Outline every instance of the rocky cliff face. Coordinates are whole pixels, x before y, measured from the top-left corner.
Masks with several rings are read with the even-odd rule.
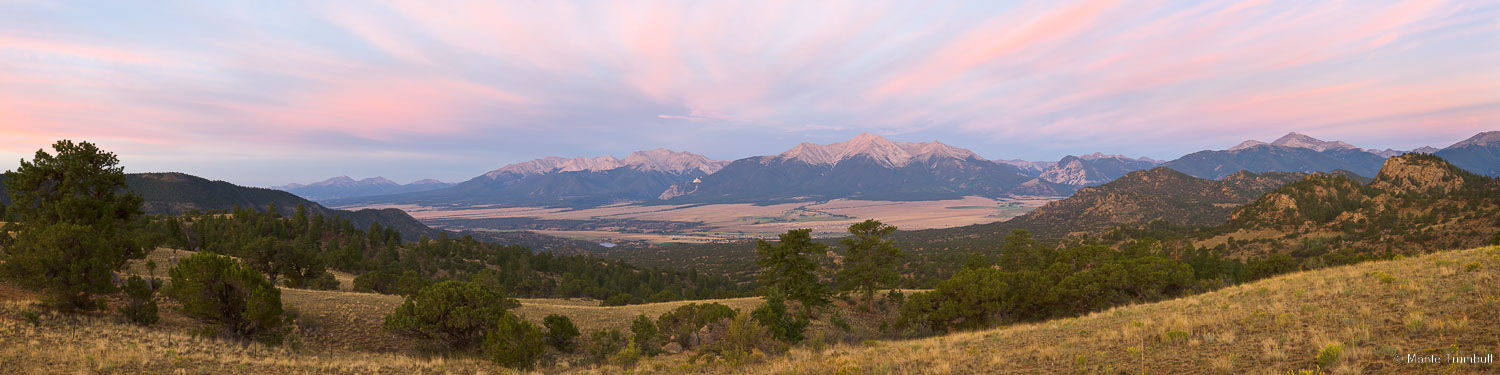
[[[1500,186],[1496,180],[1468,172],[1434,155],[1411,153],[1390,158],[1372,181],[1366,184],[1346,174],[1319,173],[1271,192],[1252,203],[1236,209],[1232,220],[1215,231],[1239,236],[1243,233],[1260,238],[1296,238],[1299,234],[1338,239],[1341,247],[1358,251],[1406,253],[1477,246],[1490,240],[1500,224]],[[1240,246],[1236,252],[1258,254],[1288,251],[1288,240],[1270,243]],[[1290,249],[1295,250],[1298,246],[1292,241]]]
[[[661,200],[665,200],[694,193],[698,190],[698,185],[702,182],[702,178],[695,178],[694,180],[686,183],[675,184],[671,186],[656,198]]]
[[[1097,153],[1080,157],[1074,156],[1066,157],[1040,174],[1039,179],[1054,183],[1078,187],[1098,185],[1112,181],[1134,171],[1147,169],[1155,167],[1160,163],[1154,160],[1146,159],[1137,159],[1116,155],[1104,155]]]
[[[1448,164],[1435,157],[1412,154],[1389,158],[1370,187],[1393,192],[1431,194],[1444,194],[1461,189],[1465,180]]]
[[[1242,172],[1220,181],[1195,178],[1174,170],[1161,167],[1148,170],[1135,171],[1104,185],[1083,188],[1068,198],[1053,202],[1012,220],[1007,224],[1016,228],[1029,229],[1047,237],[1058,237],[1072,233],[1102,231],[1124,224],[1142,224],[1159,220],[1181,225],[1217,225],[1229,219],[1234,206],[1252,201],[1264,193],[1301,178],[1305,174],[1293,173],[1276,173],[1258,174]]]

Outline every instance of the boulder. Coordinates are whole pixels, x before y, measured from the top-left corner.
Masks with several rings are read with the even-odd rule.
[[[689,341],[690,347],[699,347],[712,345],[713,343],[717,341],[717,336],[713,331],[709,329],[709,326],[706,326],[701,329],[690,336]]]
[[[661,348],[665,352],[669,354],[678,354],[683,351],[683,347],[679,343],[675,342],[670,342]]]

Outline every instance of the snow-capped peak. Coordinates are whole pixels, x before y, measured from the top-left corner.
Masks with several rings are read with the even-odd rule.
[[[375,177],[359,180],[355,180],[347,176],[340,176],[327,179],[322,181],[304,185],[296,183],[280,186],[274,186],[273,189],[278,189],[282,190],[309,187],[341,187],[364,186],[374,186],[381,185],[398,186],[400,185],[383,177]]]
[[[627,166],[632,166],[640,170],[668,172],[674,174],[682,174],[697,170],[709,174],[714,173],[730,162],[712,160],[702,155],[689,152],[676,152],[663,148],[658,149],[634,152],[626,156],[621,163]]]
[[[809,143],[802,143],[778,155],[779,158],[796,160],[815,165],[831,165],[856,156],[862,156],[888,167],[898,167],[906,165],[913,160],[936,157],[943,158],[975,159],[984,160],[976,154],[968,150],[951,146],[934,141],[917,143],[909,142],[893,142],[874,134],[863,133],[847,141],[824,145]]]
[[[1354,146],[1340,141],[1323,141],[1309,136],[1294,132],[1292,132],[1270,143],[1280,146],[1311,149],[1317,151],[1352,149],[1358,149]]]
[[[1358,148],[1345,142],[1337,141],[1324,141],[1302,134],[1295,132],[1291,132],[1286,135],[1270,143],[1263,142],[1255,140],[1248,140],[1228,150],[1233,151],[1247,149],[1264,145],[1270,145],[1295,148],[1303,148],[1321,152],[1331,150],[1357,150]]]
[[[1247,140],[1229,149],[1231,151],[1246,149],[1267,144],[1268,143],[1256,140]]]
[[[1454,144],[1448,147],[1449,149],[1470,146],[1489,146],[1493,144],[1500,144],[1500,131],[1491,131],[1479,133],[1472,137],[1463,141]]]
[[[682,174],[697,170],[706,173],[714,173],[729,162],[712,160],[704,156],[688,152],[677,152],[662,148],[652,150],[634,152],[621,159],[608,155],[590,158],[580,157],[571,158],[549,157],[508,165],[485,174],[489,178],[496,178],[507,173],[525,176],[561,172],[586,171],[605,171],[625,167],[646,171],[657,171],[675,174]]]

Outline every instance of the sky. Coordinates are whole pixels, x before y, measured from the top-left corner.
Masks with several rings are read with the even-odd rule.
[[[1500,1],[973,1],[599,1],[52,1],[0,0],[0,170],[60,139],[90,141],[118,154],[128,172],[178,171],[255,187],[316,181],[335,176],[387,177],[402,183],[424,178],[458,182],[514,162],[549,156],[623,156],[631,151],[664,147],[725,160],[779,153],[801,142],[832,143],[869,131],[896,141],[942,141],[993,159],[1051,160],[1094,152],[1169,159],[1204,149],[1226,149],[1246,139],[1269,141],[1291,131],[1375,149],[1449,145],[1482,131],[1500,130]]]

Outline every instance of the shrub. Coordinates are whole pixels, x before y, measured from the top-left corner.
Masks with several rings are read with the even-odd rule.
[[[1323,348],[1317,353],[1316,360],[1317,363],[1320,368],[1328,368],[1337,362],[1341,354],[1343,348],[1341,344],[1333,344]]]
[[[131,322],[144,326],[153,324],[159,320],[158,305],[154,297],[155,292],[151,283],[138,276],[131,276],[123,289],[127,297],[126,305],[119,310]]]
[[[649,356],[653,356],[660,352],[661,345],[661,341],[659,337],[659,331],[653,320],[641,313],[631,324],[632,337],[631,341],[637,345],[642,354]]]
[[[286,287],[319,290],[336,290],[341,285],[332,273],[324,272],[317,276],[310,278],[288,278],[285,282]]]
[[[768,329],[772,336],[779,340],[793,344],[801,341],[804,337],[805,330],[810,322],[806,316],[788,314],[784,297],[779,293],[772,291],[766,298],[766,302],[760,307],[754,310],[751,315],[764,329]]]
[[[601,301],[601,306],[624,306],[630,304],[634,299],[634,297],[627,293],[621,293]]]
[[[486,335],[484,343],[484,349],[488,357],[495,362],[506,367],[522,369],[532,369],[540,359],[545,349],[543,335],[536,326],[507,312],[501,311],[502,315],[496,325],[495,329]]]
[[[679,298],[676,293],[668,290],[664,290],[652,295],[650,299],[648,299],[652,302],[666,302],[678,300]]]
[[[26,310],[21,313],[24,320],[35,327],[40,325],[40,315],[37,311],[31,310]]]
[[[186,314],[202,320],[222,325],[228,333],[243,337],[251,337],[274,342],[280,340],[283,310],[279,291],[260,273],[242,265],[231,258],[210,253],[197,253],[182,260],[168,272],[171,281],[166,294],[181,304],[180,310]]]
[[[893,289],[888,292],[885,300],[887,304],[894,307],[899,309],[900,306],[904,304],[905,300],[905,294],[899,290]]]
[[[685,348],[689,347],[690,335],[708,325],[726,319],[733,318],[736,314],[735,310],[725,305],[718,303],[707,303],[701,304],[691,303],[679,307],[675,310],[664,313],[658,317],[657,324],[661,337],[674,340]]]
[[[755,351],[770,352],[775,346],[774,339],[765,327],[760,324],[747,313],[740,313],[728,323],[720,340],[711,345],[710,351],[720,354],[724,359],[732,364],[742,364],[751,360]]]
[[[507,298],[498,290],[467,282],[445,281],[422,289],[417,293],[406,298],[405,302],[386,318],[383,329],[400,333],[446,346],[463,349],[478,345],[484,334],[494,330],[503,317],[507,315],[506,308],[514,306],[515,302]]]
[[[632,340],[620,350],[614,354],[610,356],[610,363],[625,368],[629,368],[634,366],[640,359],[642,355],[641,351],[635,341]]]
[[[1186,342],[1190,336],[1189,332],[1178,330],[1168,330],[1165,334],[1166,341],[1170,343],[1179,343]]]
[[[433,283],[414,271],[409,270],[399,274],[394,271],[383,270],[368,272],[357,277],[353,281],[354,291],[365,292],[374,292],[384,294],[394,294],[406,296],[412,295]]]
[[[852,331],[852,326],[848,323],[847,319],[842,312],[835,312],[830,318],[830,323],[835,327],[847,333]]]
[[[600,329],[594,332],[590,335],[590,339],[588,343],[588,353],[593,360],[598,361],[603,361],[607,359],[612,355],[623,349],[626,345],[627,340],[621,332],[615,329],[605,330]]]
[[[581,333],[566,315],[552,314],[545,317],[543,321],[544,325],[547,329],[547,343],[562,352],[571,353],[576,345],[575,340]]]
[[[1474,271],[1478,270],[1481,266],[1482,265],[1478,262],[1470,262],[1465,265],[1465,271],[1471,272]]]

